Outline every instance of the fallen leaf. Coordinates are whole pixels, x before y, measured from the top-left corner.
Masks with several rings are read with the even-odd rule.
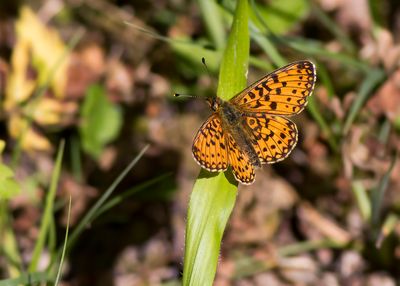
[[[335,222],[331,219],[323,215],[317,210],[309,204],[304,202],[299,207],[298,211],[301,221],[306,225],[314,231],[318,231],[320,233],[325,237],[340,244],[347,244],[352,240],[351,236],[345,229],[341,227]]]

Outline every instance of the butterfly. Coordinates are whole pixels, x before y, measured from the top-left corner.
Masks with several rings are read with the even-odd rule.
[[[296,145],[298,138],[298,133],[296,125],[286,117],[300,113],[307,104],[307,97],[311,95],[316,81],[316,70],[314,64],[309,61],[298,61],[287,65],[268,74],[245,89],[228,101],[216,97],[206,98],[213,112],[202,125],[194,139],[192,150],[194,158],[201,167],[213,172],[226,171],[230,165],[236,180],[243,184],[252,184],[255,179],[255,169],[259,168],[264,164],[270,164],[278,162],[286,158]]]

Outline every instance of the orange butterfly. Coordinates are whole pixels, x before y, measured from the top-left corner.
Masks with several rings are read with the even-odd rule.
[[[255,179],[254,169],[259,168],[265,163],[271,164],[285,159],[293,149],[297,142],[298,133],[296,125],[285,117],[297,114],[302,111],[307,103],[307,97],[311,95],[316,81],[316,72],[314,64],[309,61],[298,61],[283,67],[269,74],[257,81],[228,101],[215,97],[206,99],[214,112],[199,129],[193,143],[192,150],[195,160],[204,168],[213,172],[225,171],[230,166],[237,181],[243,184],[252,184]]]

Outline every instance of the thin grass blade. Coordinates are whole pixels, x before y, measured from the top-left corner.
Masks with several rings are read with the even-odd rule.
[[[217,50],[223,49],[226,41],[225,36],[224,27],[221,15],[218,10],[218,6],[215,0],[198,0],[197,2],[200,8],[202,16],[208,32]]]
[[[62,162],[64,151],[65,142],[66,141],[62,140],[59,146],[58,152],[51,180],[49,191],[46,197],[45,207],[44,209],[42,221],[39,232],[38,238],[35,245],[32,256],[31,262],[29,266],[29,272],[33,272],[37,270],[39,259],[45,245],[45,241],[48,236],[48,233],[51,221],[52,221],[54,201],[56,193],[58,183],[61,171]]]
[[[65,235],[64,242],[63,246],[62,253],[59,266],[57,273],[56,279],[55,280],[54,285],[57,286],[60,280],[61,276],[64,259],[67,246],[69,229],[70,218],[71,208],[71,195],[69,198],[68,211],[67,222]]]
[[[346,119],[343,130],[343,134],[347,134],[351,126],[363,105],[367,99],[373,89],[384,79],[385,75],[383,71],[379,69],[375,69],[368,72],[366,77],[362,83],[359,90],[358,95],[354,101],[350,109],[348,117]]]
[[[66,251],[72,247],[81,233],[90,222],[92,222],[94,217],[95,217],[97,212],[106,202],[118,185],[129,172],[136,164],[144,154],[149,147],[147,144],[141,151],[131,162],[123,171],[114,181],[111,185],[103,194],[99,199],[91,208],[82,219],[73,231],[71,235],[69,240],[69,244]],[[59,249],[57,257],[61,256],[62,249]]]
[[[52,282],[48,277],[46,273],[42,272],[36,272],[34,273],[27,273],[22,275],[17,278],[2,280],[0,282],[0,286],[11,286],[30,285],[51,285],[50,283]]]
[[[371,203],[366,190],[363,185],[358,181],[356,181],[352,183],[352,190],[356,200],[359,209],[363,219],[365,222],[369,222],[371,217]]]
[[[398,150],[393,156],[391,163],[387,171],[384,175],[379,184],[377,188],[373,190],[371,195],[372,207],[372,222],[373,226],[378,226],[380,221],[380,214],[383,202],[384,197],[389,183],[390,177],[391,174],[396,163],[398,155]]]

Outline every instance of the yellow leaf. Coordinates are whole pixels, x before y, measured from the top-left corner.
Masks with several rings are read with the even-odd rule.
[[[18,40],[14,48],[11,60],[12,66],[12,71],[8,79],[6,87],[6,96],[4,104],[5,110],[10,111],[19,104],[23,102],[28,99],[31,95],[35,87],[35,81],[31,80],[27,78],[27,70],[29,66],[29,59],[30,55],[29,51],[30,47],[28,42],[23,40]]]
[[[65,45],[56,30],[45,26],[32,11],[31,9],[26,6],[21,8],[20,17],[16,24],[16,27],[18,40],[28,42],[32,53],[32,64],[37,69],[38,75],[38,84],[41,85],[45,83],[50,79],[50,85],[56,97],[61,98],[64,96],[64,92],[67,82],[67,78],[66,74],[69,63],[69,57],[65,55],[67,49]]]
[[[50,142],[47,139],[32,128],[28,121],[17,114],[12,114],[9,119],[8,124],[9,133],[13,138],[17,140],[21,140],[21,147],[28,152],[45,151],[51,151],[52,149]]]
[[[0,141],[0,156],[3,152],[6,144],[5,145],[5,141],[1,140]],[[1,156],[0,158],[0,163],[1,161]]]
[[[76,102],[62,102],[56,99],[43,97],[38,100],[27,107],[27,113],[30,114],[35,122],[41,125],[62,125],[67,124],[69,119],[77,112],[78,106]]]

